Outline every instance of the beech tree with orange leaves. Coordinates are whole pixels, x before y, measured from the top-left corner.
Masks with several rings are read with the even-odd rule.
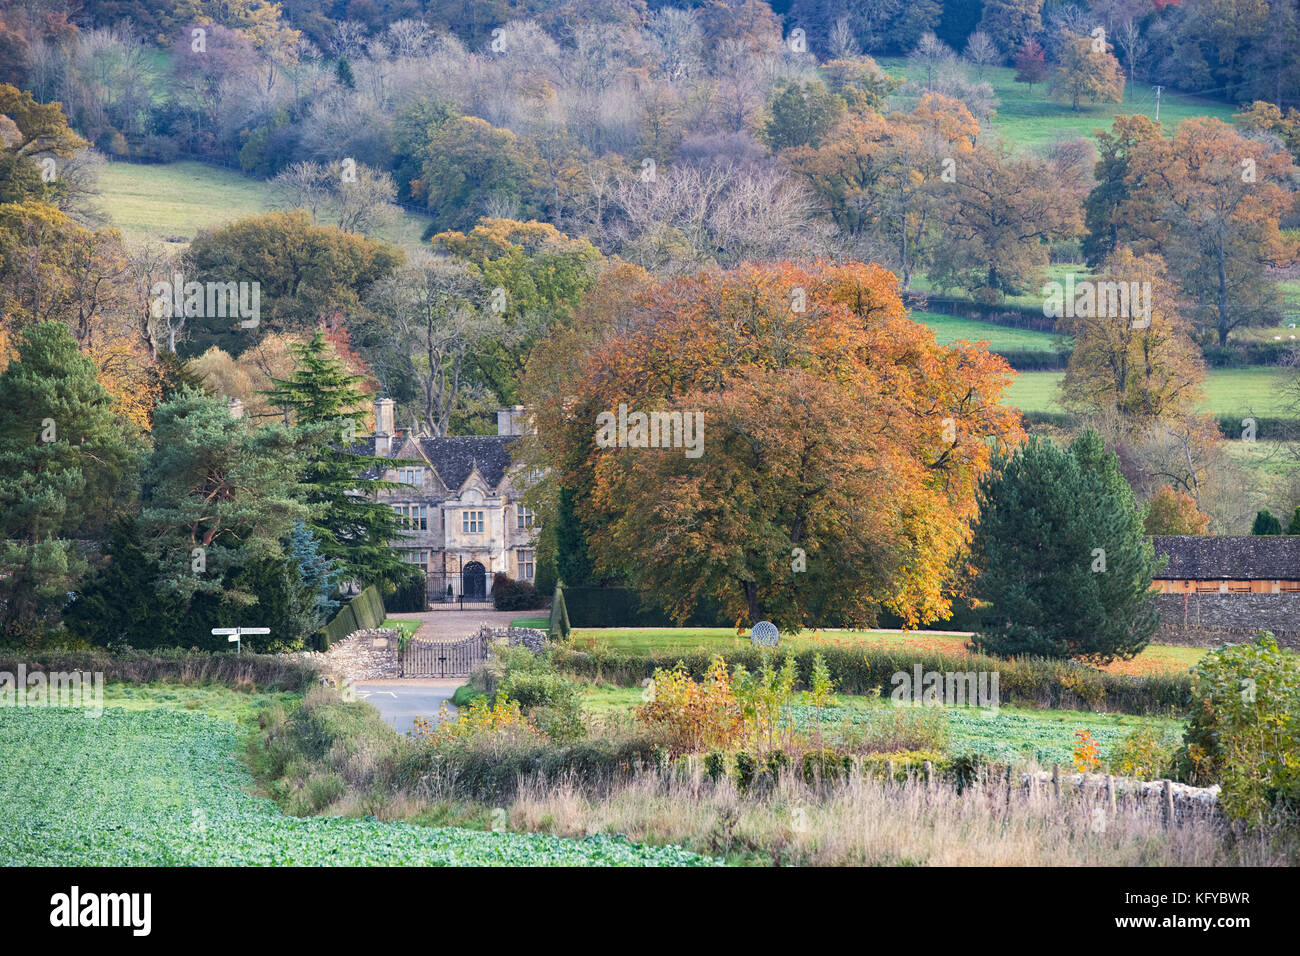
[[[768,619],[787,629],[822,623],[870,624],[884,608],[912,624],[945,617],[975,510],[975,486],[989,466],[991,447],[1023,439],[1017,414],[997,403],[1012,374],[1004,360],[966,342],[940,347],[930,330],[907,319],[894,274],[875,264],[754,265],[647,283],[588,345],[568,380],[550,382],[537,405],[536,461],[571,494],[599,574],[628,581],[681,621],[703,600],[716,601],[739,622]],[[682,447],[598,447],[597,424],[603,413],[617,414],[622,404],[628,410],[703,415],[702,453],[688,457]]]

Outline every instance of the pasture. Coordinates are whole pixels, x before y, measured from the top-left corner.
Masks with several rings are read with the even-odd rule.
[[[216,227],[236,219],[265,212],[273,208],[273,189],[265,182],[229,169],[192,161],[150,165],[120,162],[105,163],[99,178],[99,205],[130,243],[163,242],[182,246],[192,240],[199,229]],[[408,248],[421,245],[421,236],[430,219],[405,210],[393,227],[378,232],[377,237]]]
[[[1069,103],[1051,100],[1047,83],[1035,84],[1031,92],[1026,84],[1014,82],[1015,70],[1009,67],[986,67],[983,72],[984,81],[991,83],[998,102],[991,124],[995,132],[1007,143],[1017,147],[1036,148],[1046,146],[1061,137],[1093,137],[1095,128],[1109,129],[1115,115],[1146,115],[1154,118],[1156,101],[1154,88],[1144,83],[1126,82],[1123,102],[1082,106],[1078,112],[1073,111]],[[1235,108],[1224,102],[1180,93],[1165,87],[1160,99],[1160,118],[1165,134],[1170,135],[1186,119],[1198,116],[1213,116],[1231,124]],[[925,69],[900,57],[886,57],[877,60],[888,75],[924,82]],[[968,74],[975,80],[975,68],[969,67]]]
[[[1257,366],[1244,368],[1210,369],[1204,384],[1206,400],[1202,407],[1206,412],[1217,415],[1253,414],[1263,416],[1281,416],[1285,414],[1287,371],[1276,367]],[[1004,396],[1004,403],[1028,412],[1061,412],[1065,409],[1059,404],[1059,386],[1065,373],[1060,371],[1019,372]]]

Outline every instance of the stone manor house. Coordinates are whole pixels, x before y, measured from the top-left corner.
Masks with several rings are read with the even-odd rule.
[[[513,579],[533,581],[535,574],[534,516],[522,503],[522,493],[509,481],[510,446],[524,431],[524,410],[522,405],[497,411],[498,435],[435,437],[396,429],[393,400],[384,398],[375,401],[376,433],[368,440],[371,455],[395,460],[393,466],[377,477],[411,486],[380,490],[379,499],[387,502],[406,520],[407,534],[393,543],[408,561],[426,571],[430,603],[489,601],[493,575],[501,571]]]

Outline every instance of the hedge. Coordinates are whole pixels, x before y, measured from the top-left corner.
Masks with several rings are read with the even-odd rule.
[[[137,684],[160,682],[188,685],[222,684],[236,687],[251,684],[260,690],[306,691],[319,677],[315,664],[309,660],[290,655],[198,651],[167,648],[147,651],[128,649],[110,652],[102,649],[86,651],[51,651],[19,654],[11,651],[0,651],[0,672],[16,674],[20,663],[29,672],[77,672],[102,673],[104,681]]]
[[[652,605],[643,604],[640,593],[633,589],[625,588],[570,587],[565,585],[564,594],[570,622],[573,627],[666,627],[674,625],[666,613]],[[720,609],[713,607],[700,607],[683,625],[695,627],[725,627],[734,625],[733,621],[726,620]]]
[[[384,597],[383,602],[386,612],[418,612],[427,610],[428,603],[427,596],[427,582],[422,574],[398,585],[393,593]]]
[[[415,789],[432,772],[448,784],[455,795],[493,801],[510,800],[522,779],[539,776],[551,783],[575,779],[590,787],[605,786],[641,771],[665,766],[666,753],[648,739],[632,738],[614,741],[602,739],[584,740],[565,745],[538,743],[504,747],[485,746],[481,749],[470,747],[440,750],[430,747],[414,749],[400,760],[395,775],[395,784],[402,789]]]
[[[1067,367],[1071,351],[1051,351],[1039,349],[1016,349],[992,348],[988,350],[1004,358],[1013,369],[1020,371],[1062,370]]]
[[[383,602],[376,586],[371,585],[359,593],[347,604],[342,607],[333,619],[324,626],[318,634],[318,650],[327,651],[332,644],[339,642],[357,630],[376,628],[382,624],[386,616]]]
[[[838,692],[854,695],[869,694],[878,688],[884,697],[893,691],[892,675],[901,671],[911,674],[919,663],[923,672],[998,672],[1000,704],[1025,704],[1058,709],[1103,710],[1141,715],[1185,713],[1190,705],[1190,675],[1141,677],[1113,674],[1075,662],[1030,658],[1017,660],[978,655],[963,656],[905,649],[832,647],[794,652],[800,688],[809,689],[814,655],[819,652],[827,664]],[[639,655],[601,649],[587,653],[558,645],[553,658],[558,667],[577,676],[627,687],[636,686],[658,668],[670,669],[680,661],[697,681],[702,678],[715,653],[704,651]],[[730,648],[724,656],[729,665],[741,664],[753,672],[762,666],[764,652],[758,647]]]

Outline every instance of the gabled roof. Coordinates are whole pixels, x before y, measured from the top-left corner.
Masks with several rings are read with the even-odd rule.
[[[511,463],[510,446],[516,440],[515,436],[456,436],[439,438],[423,437],[419,440],[421,449],[429,462],[434,467],[449,490],[459,490],[476,469],[490,488],[495,489],[500,486]]]
[[[421,436],[412,440],[418,443],[417,450],[432,467],[448,490],[454,493],[460,490],[475,469],[493,491],[499,488],[511,464],[510,447],[518,436],[467,436],[435,437]],[[371,456],[375,455],[376,440],[370,436],[351,448],[354,453]],[[396,460],[401,458],[407,438],[400,434],[394,437],[388,458]],[[379,474],[371,468],[362,476],[373,480]]]
[[[1156,578],[1160,580],[1300,580],[1300,536],[1264,535],[1260,536],[1157,536],[1152,539],[1156,556],[1169,555],[1169,564]]]

